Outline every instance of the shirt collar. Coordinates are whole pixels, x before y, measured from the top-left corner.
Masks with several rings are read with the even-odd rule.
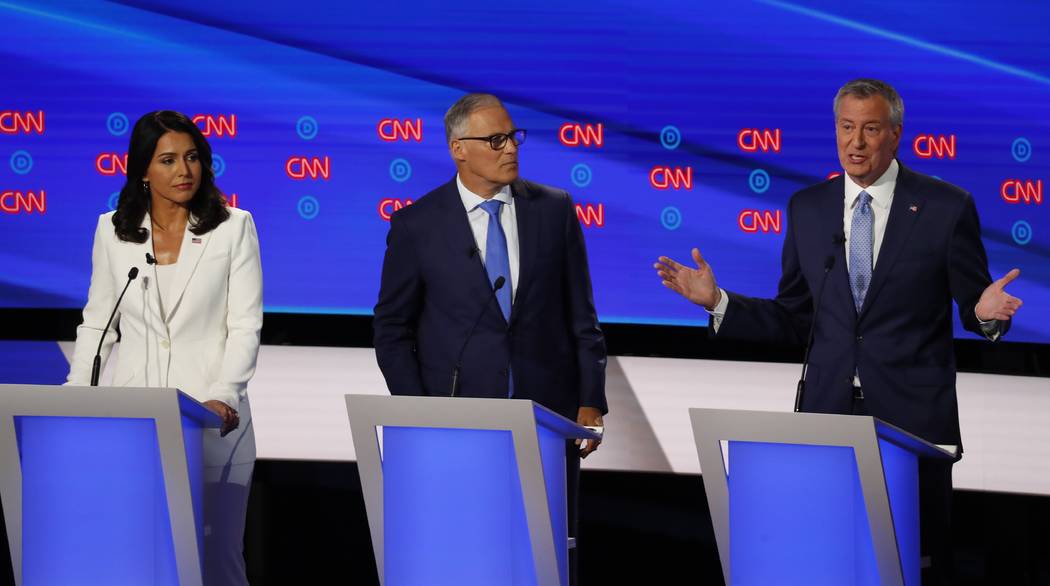
[[[467,212],[471,212],[483,203],[489,200],[469,190],[462,182],[459,174],[456,175],[456,181],[460,197]],[[508,185],[501,188],[493,197],[493,198],[502,202],[507,205],[512,205],[513,201],[510,186]]]
[[[893,196],[900,167],[895,158],[884,173],[869,187],[863,188],[856,184],[849,175],[845,173],[845,205],[847,209],[853,208],[861,191],[866,191],[872,198],[872,204],[882,209],[889,209]]]

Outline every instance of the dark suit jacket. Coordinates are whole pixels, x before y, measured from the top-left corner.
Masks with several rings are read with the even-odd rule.
[[[392,215],[374,324],[374,343],[379,364],[392,395],[448,395],[457,355],[480,311],[485,313],[464,351],[458,395],[472,397],[507,397],[508,367],[512,367],[516,398],[531,399],[575,421],[580,405],[608,411],[604,391],[606,356],[605,343],[595,312],[584,241],[574,205],[566,192],[519,179],[511,187],[516,211],[520,259],[519,282],[508,324],[494,299],[484,266],[475,252],[476,244],[454,179]]]
[[[733,293],[716,337],[804,345],[813,314],[813,293],[820,290],[826,258],[833,254],[836,262],[828,275],[815,335],[802,411],[847,414],[852,410],[852,379],[855,367],[862,382],[867,412],[936,444],[960,444],[951,312],[954,298],[965,329],[981,334],[974,307],[991,280],[973,197],[958,187],[912,171],[901,165],[884,238],[862,309],[856,312],[848,279],[845,246],[834,235],[843,233],[844,175],[800,191],[790,201],[778,296],[771,300],[750,298]]]

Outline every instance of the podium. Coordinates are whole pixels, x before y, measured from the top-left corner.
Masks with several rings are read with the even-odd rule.
[[[689,410],[719,553],[727,585],[772,584],[896,585],[920,586],[918,492],[918,458],[954,459],[955,455],[876,418],[866,416],[697,409]]]
[[[568,551],[566,483],[566,438],[600,439],[598,435],[529,400],[358,395],[346,395],[346,400],[378,572],[382,586],[568,585]]]
[[[201,585],[203,465],[202,456],[203,428],[220,427],[222,419],[177,389],[80,387],[35,385],[0,385],[0,489],[16,586],[80,584],[183,586]]]

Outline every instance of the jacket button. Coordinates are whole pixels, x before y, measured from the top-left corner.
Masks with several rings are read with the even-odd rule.
[[[168,349],[170,348],[170,342],[167,340],[162,340],[161,343],[161,347],[167,350]]]
[[[508,375],[508,370],[506,369],[500,369],[499,371],[499,375],[503,377],[509,376]]]
[[[863,337],[862,335],[858,335],[856,338],[856,340],[858,343],[863,342]]]

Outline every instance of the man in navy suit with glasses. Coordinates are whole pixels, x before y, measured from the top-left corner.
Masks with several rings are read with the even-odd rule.
[[[377,359],[391,394],[531,399],[585,426],[602,426],[602,416],[608,411],[605,393],[606,348],[596,315],[583,236],[574,204],[566,192],[518,178],[518,154],[527,132],[516,128],[499,98],[488,94],[467,94],[454,103],[444,118],[449,151],[458,171],[454,178],[391,216],[378,302],[375,307],[374,338]],[[570,535],[575,535],[575,499],[580,460],[598,448],[599,442],[586,442],[581,446],[567,445]]]

